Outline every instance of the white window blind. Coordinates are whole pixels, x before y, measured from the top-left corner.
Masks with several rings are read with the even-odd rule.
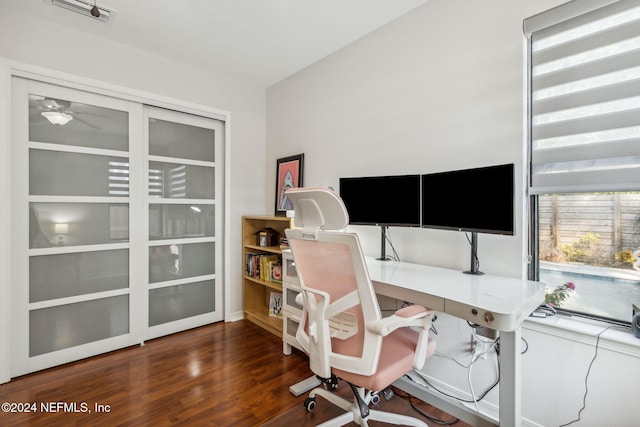
[[[572,2],[525,20],[525,33],[529,37],[530,67],[529,71],[531,194],[595,191],[623,191],[640,190],[640,0],[581,0]]]

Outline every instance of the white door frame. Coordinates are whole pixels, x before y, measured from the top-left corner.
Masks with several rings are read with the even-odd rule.
[[[16,76],[118,98],[135,102],[215,119],[225,122],[224,168],[224,204],[223,267],[222,277],[223,289],[224,319],[230,319],[230,272],[234,270],[230,269],[230,214],[231,210],[230,187],[231,141],[230,133],[231,123],[231,116],[230,112],[202,105],[166,97],[155,94],[44,68],[0,58],[0,130],[0,168],[0,232],[3,237],[0,244],[0,384],[10,381],[10,335],[11,328],[10,315],[12,264],[12,255],[10,238],[12,215],[10,203],[12,192],[11,171],[11,78]]]

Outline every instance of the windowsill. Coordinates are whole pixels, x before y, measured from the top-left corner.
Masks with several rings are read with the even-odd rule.
[[[528,317],[523,323],[523,328],[590,345],[595,345],[598,334],[602,333],[598,344],[599,348],[603,348],[632,356],[640,359],[640,338],[636,338],[631,331],[630,328],[626,328],[599,321],[582,318],[573,317],[561,314],[544,318]],[[606,328],[611,328],[603,332]]]

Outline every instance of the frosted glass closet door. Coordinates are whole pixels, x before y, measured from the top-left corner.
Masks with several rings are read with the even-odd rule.
[[[148,142],[148,189],[147,193],[148,207],[148,337],[151,338],[222,320],[222,223],[224,122],[171,111],[147,107],[145,113]]]
[[[13,172],[14,192],[12,196],[15,219],[12,240],[15,244],[15,273],[12,288],[12,377],[129,345],[142,341],[144,329],[134,318],[132,306],[146,297],[142,290],[136,291],[131,285],[140,274],[131,258],[136,248],[129,229],[137,223],[131,220],[132,195],[138,193],[143,197],[144,185],[141,179],[135,180],[136,168],[142,170],[142,144],[137,153],[132,143],[133,135],[142,140],[142,106],[116,99],[18,78],[13,79]],[[144,241],[137,242],[140,253]]]

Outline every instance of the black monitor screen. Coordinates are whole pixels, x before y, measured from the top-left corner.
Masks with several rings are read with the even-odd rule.
[[[509,235],[514,235],[514,164],[509,164],[502,165],[422,175],[422,198],[423,202],[422,217],[422,227],[427,228],[454,229],[462,231]]]
[[[420,227],[420,175],[403,175],[401,176],[388,176],[366,177],[340,178],[340,195],[344,202],[349,215],[349,224],[370,225],[382,225]]]

